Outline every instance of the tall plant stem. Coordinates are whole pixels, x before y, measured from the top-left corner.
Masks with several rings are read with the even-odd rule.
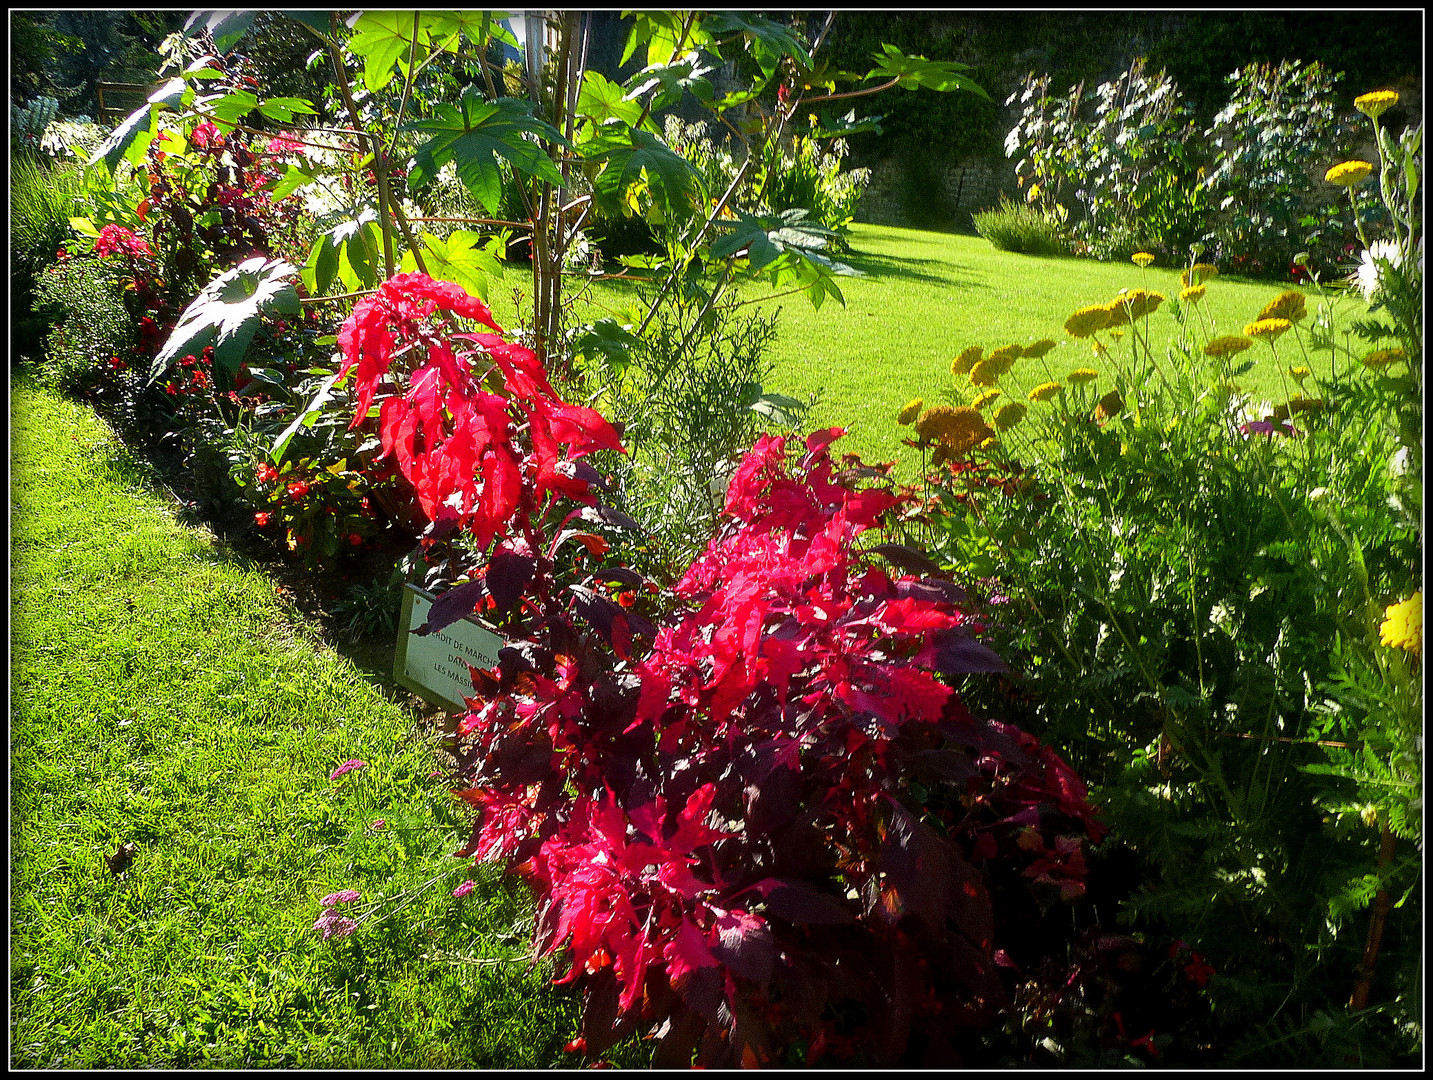
[[[373,168],[377,184],[381,230],[384,247],[385,277],[390,278],[394,275],[395,267],[390,208],[391,204],[387,181],[387,165],[378,136],[363,131],[362,119],[354,99],[339,49],[334,42],[338,37],[338,16],[334,13],[330,15],[333,39],[327,42],[328,51],[335,70],[336,80],[354,129],[360,133],[359,138],[368,144],[373,160]]]
[[[1368,934],[1356,981],[1348,1004],[1349,1012],[1360,1012],[1367,1007],[1371,992],[1374,971],[1388,912],[1391,905],[1387,886],[1381,884],[1373,902]],[[1381,837],[1378,871],[1380,882],[1384,879],[1394,855],[1396,840],[1390,829],[1385,811],[1379,814]]]

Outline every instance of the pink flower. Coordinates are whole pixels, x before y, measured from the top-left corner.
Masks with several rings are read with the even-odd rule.
[[[471,880],[466,880],[453,890],[451,895],[455,898],[462,898],[468,895],[473,889],[475,883]]]
[[[281,154],[303,151],[304,145],[297,137],[295,132],[282,132],[277,136],[270,139],[266,146],[267,152]]]
[[[361,893],[351,888],[330,894],[319,901],[323,907],[328,908],[338,904],[352,902],[361,898]]]
[[[216,126],[211,122],[207,120],[196,127],[193,132],[190,140],[195,146],[206,148],[212,145],[222,145],[223,140]]]
[[[325,910],[313,925],[313,929],[320,932],[323,940],[327,941],[332,938],[343,938],[354,932],[358,924],[352,919],[341,915],[331,908]]]
[[[147,243],[128,229],[118,225],[110,224],[103,228],[95,242],[94,249],[101,257],[121,252],[130,255],[153,254]]]
[[[375,830],[379,830],[385,827],[386,823],[386,819],[377,819],[372,823],[370,827]]]
[[[335,780],[349,772],[365,768],[367,767],[367,763],[361,760],[355,759],[350,759],[339,766],[330,776],[330,780]]]

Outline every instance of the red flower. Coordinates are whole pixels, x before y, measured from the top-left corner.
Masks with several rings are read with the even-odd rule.
[[[260,528],[265,528],[269,525],[271,518],[271,514],[267,512],[259,512],[254,515],[255,524]]]
[[[273,466],[266,462],[260,464],[256,470],[256,478],[259,483],[269,483],[278,478],[279,474],[277,469]]]
[[[362,537],[356,533],[352,533],[349,537],[350,544],[356,547],[361,545],[363,541]]]
[[[293,500],[298,501],[305,497],[309,492],[310,488],[309,484],[302,480],[296,480],[287,484],[286,488],[289,495]]]

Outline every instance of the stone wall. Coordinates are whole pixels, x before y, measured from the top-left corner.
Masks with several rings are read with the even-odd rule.
[[[972,229],[971,213],[997,206],[1001,192],[1017,199],[1019,190],[1015,184],[1013,162],[1002,158],[972,158],[944,165],[923,166],[908,160],[888,159],[871,164],[871,181],[856,209],[855,221],[865,223],[906,227],[949,228],[964,231]]]

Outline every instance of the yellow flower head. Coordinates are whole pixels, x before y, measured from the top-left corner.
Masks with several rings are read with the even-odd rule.
[[[1130,298],[1128,294],[1123,294],[1105,306],[1109,312],[1109,318],[1104,328],[1108,329],[1128,325],[1129,321],[1129,302]]]
[[[999,377],[1004,373],[1004,368],[1001,362],[991,357],[987,357],[974,365],[969,374],[969,378],[972,385],[982,387],[993,387],[997,385]]]
[[[1024,347],[1022,355],[1027,358],[1033,358],[1037,359],[1043,357],[1056,346],[1056,342],[1051,339],[1043,339],[1034,343]]]
[[[1030,391],[1028,396],[1031,401],[1041,402],[1045,401],[1054,396],[1062,389],[1058,382],[1046,382],[1037,386]]]
[[[1205,355],[1213,357],[1225,357],[1234,355],[1251,347],[1253,343],[1248,337],[1226,335],[1212,339],[1204,348]]]
[[[1355,160],[1343,162],[1331,168],[1326,172],[1325,181],[1346,187],[1351,187],[1363,181],[1372,172],[1372,165],[1367,162]]]
[[[1244,326],[1243,331],[1245,336],[1257,339],[1267,339],[1271,345],[1276,338],[1292,328],[1292,322],[1284,318],[1264,318]]]
[[[991,430],[977,411],[969,407],[935,406],[923,414],[916,425],[916,431],[924,441],[944,443],[955,454],[964,453],[993,434]]]
[[[1092,305],[1078,310],[1069,317],[1064,325],[1065,331],[1073,337],[1084,338],[1105,327],[1109,323],[1110,311],[1106,305]]]
[[[1398,93],[1394,91],[1374,91],[1355,98],[1354,105],[1361,112],[1373,119],[1378,117],[1389,108],[1398,103],[1399,99]]]
[[[986,360],[999,365],[1001,375],[1007,373],[1013,366],[1014,362],[1022,356],[1024,350],[1022,346],[1015,344],[1010,344],[992,351]]]
[[[1011,402],[1002,407],[995,415],[994,420],[995,428],[1000,432],[1006,431],[1020,423],[1026,417],[1027,407],[1024,403],[1016,402]]]
[[[1140,318],[1157,310],[1165,299],[1164,295],[1157,292],[1141,290],[1135,290],[1130,296],[1130,316],[1132,320]]]
[[[1098,358],[1104,358],[1108,352],[1108,348],[1096,339],[1091,344],[1092,353]]]
[[[1409,599],[1398,604],[1391,605],[1386,609],[1385,618],[1380,627],[1380,643],[1386,646],[1404,649],[1415,654],[1421,652],[1422,638],[1422,598],[1420,589]]]
[[[1218,276],[1218,270],[1214,265],[1206,263],[1197,263],[1182,272],[1181,279],[1183,286],[1187,287],[1201,284]]]
[[[977,396],[971,403],[971,407],[980,410],[982,409],[1000,396],[1002,392],[998,389],[992,389],[984,392]]]
[[[1138,266],[1142,268],[1146,267],[1156,260],[1153,254],[1142,252],[1137,252],[1132,255],[1132,261]]]
[[[1181,290],[1179,297],[1180,300],[1188,304],[1194,304],[1200,301],[1205,295],[1207,291],[1207,286],[1202,284],[1187,287]]]
[[[1377,369],[1385,367],[1397,361],[1405,359],[1405,353],[1402,348],[1381,349],[1370,353],[1362,358],[1362,363],[1368,367]]]
[[[1117,390],[1112,390],[1101,398],[1097,403],[1095,411],[1095,416],[1098,421],[1103,421],[1117,415],[1123,410],[1125,402]]]
[[[1286,290],[1265,306],[1257,317],[1258,320],[1277,319],[1296,321],[1305,318],[1307,314],[1305,296],[1296,290]]]
[[[973,346],[966,349],[953,360],[951,367],[952,376],[956,376],[968,374],[976,363],[982,359],[982,349],[978,346]]]
[[[910,425],[919,415],[923,406],[922,398],[916,398],[907,403],[897,415],[897,423],[901,425]]]
[[[1287,372],[1295,381],[1301,385],[1312,375],[1311,370],[1306,366],[1300,365],[1290,367]]]
[[[1110,335],[1113,340],[1118,341],[1124,336],[1124,331],[1118,329],[1110,331]]]
[[[1079,368],[1070,372],[1066,379],[1072,384],[1079,385],[1093,381],[1098,377],[1098,373],[1095,369],[1089,368]]]

